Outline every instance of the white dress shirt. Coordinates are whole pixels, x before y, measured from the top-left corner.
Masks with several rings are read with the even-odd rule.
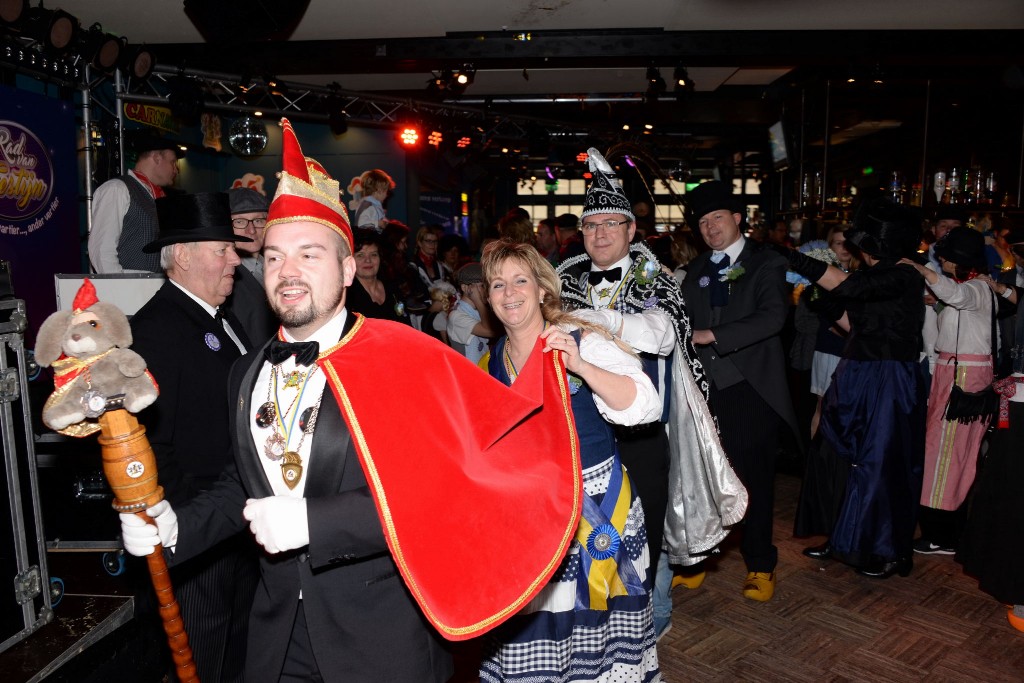
[[[291,490],[284,482],[281,469],[282,460],[273,461],[265,455],[264,449],[267,438],[273,434],[277,426],[259,427],[256,423],[256,415],[262,405],[268,401],[274,402],[274,391],[271,374],[274,367],[268,360],[264,361],[256,382],[251,399],[250,414],[250,430],[263,467],[274,494],[302,498],[309,471],[313,435],[309,434],[303,439],[298,424],[303,411],[318,404],[326,388],[326,375],[316,364],[310,368],[300,365],[299,370],[307,373],[307,380],[298,387],[284,388],[284,378],[296,369],[295,356],[290,356],[279,367],[277,380],[277,399],[282,413],[289,408],[297,395],[302,394],[284,419],[285,427],[290,427],[285,450],[297,451],[302,461],[302,476],[295,488]],[[326,323],[305,341],[317,341],[321,353],[337,344],[341,337],[347,315],[344,308],[339,314]],[[283,334],[286,341],[292,342],[297,341],[284,329]],[[308,374],[314,368],[312,375]]]

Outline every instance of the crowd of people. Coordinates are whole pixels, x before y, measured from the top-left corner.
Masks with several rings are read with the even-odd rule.
[[[1024,317],[1016,312],[1024,275],[1024,230],[977,225],[945,206],[930,225],[915,210],[878,199],[863,201],[850,225],[752,228],[730,185],[711,180],[686,194],[686,225],[659,233],[651,204],[630,202],[612,168],[594,148],[587,155],[593,178],[581,212],[534,221],[516,208],[497,221],[497,235],[476,246],[431,225],[412,231],[383,210],[395,182],[380,169],[362,174],[363,198],[351,217],[340,201],[337,182],[302,152],[286,122],[284,168],[273,202],[254,190],[162,197],[142,181],[173,177],[173,150],[161,150],[107,194],[123,196],[125,229],[94,243],[158,256],[168,282],[131,322],[137,346],[163,390],[141,419],[149,428],[167,498],[141,515],[121,515],[125,548],[140,557],[164,547],[203,680],[444,681],[452,674],[449,640],[481,637],[481,681],[660,681],[656,641],[672,628],[672,587],[700,588],[725,536],[736,529],[746,573],[741,595],[762,603],[775,596],[774,479],[780,454],[805,465],[794,534],[825,539],[803,551],[811,559],[844,562],[864,576],[880,579],[912,572],[914,553],[956,555],[986,591],[1010,606],[1009,623],[1024,631],[1024,582],[1019,578],[1022,474],[1018,460],[1024,411]]]

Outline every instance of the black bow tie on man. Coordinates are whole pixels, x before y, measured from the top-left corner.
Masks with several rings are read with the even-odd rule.
[[[275,338],[271,342],[266,351],[266,357],[272,364],[277,365],[284,362],[292,355],[296,356],[296,365],[313,366],[319,354],[319,345],[316,341],[294,342],[285,342]]]
[[[598,286],[603,280],[607,280],[609,283],[616,282],[621,279],[621,266],[607,270],[599,271],[590,271],[588,277],[590,286]]]

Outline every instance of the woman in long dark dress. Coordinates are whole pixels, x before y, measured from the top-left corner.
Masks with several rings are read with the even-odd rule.
[[[827,290],[846,308],[841,319],[851,332],[825,400],[819,429],[838,456],[837,469],[850,465],[843,492],[836,489],[836,480],[825,477],[803,484],[822,488],[815,492],[827,512],[830,500],[841,500],[827,543],[805,550],[805,554],[818,558],[834,557],[854,566],[862,575],[879,578],[909,574],[912,567],[912,546],[923,472],[927,376],[920,362],[923,318],[923,279],[911,265],[899,264],[900,259],[914,254],[919,240],[919,221],[915,214],[904,207],[877,200],[863,205],[846,240],[860,250],[865,266],[851,274],[791,250],[787,253],[792,269]]]

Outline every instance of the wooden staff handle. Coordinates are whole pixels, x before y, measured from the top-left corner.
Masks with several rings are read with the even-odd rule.
[[[100,416],[102,457],[105,476],[114,494],[113,507],[120,512],[131,512],[154,526],[155,522],[144,511],[163,499],[163,489],[157,483],[157,470],[155,456],[145,434],[145,430],[132,415],[122,408],[108,411]],[[162,547],[158,545],[146,559],[158,601],[160,614],[179,680],[183,683],[199,683],[192,652],[175,597]]]

